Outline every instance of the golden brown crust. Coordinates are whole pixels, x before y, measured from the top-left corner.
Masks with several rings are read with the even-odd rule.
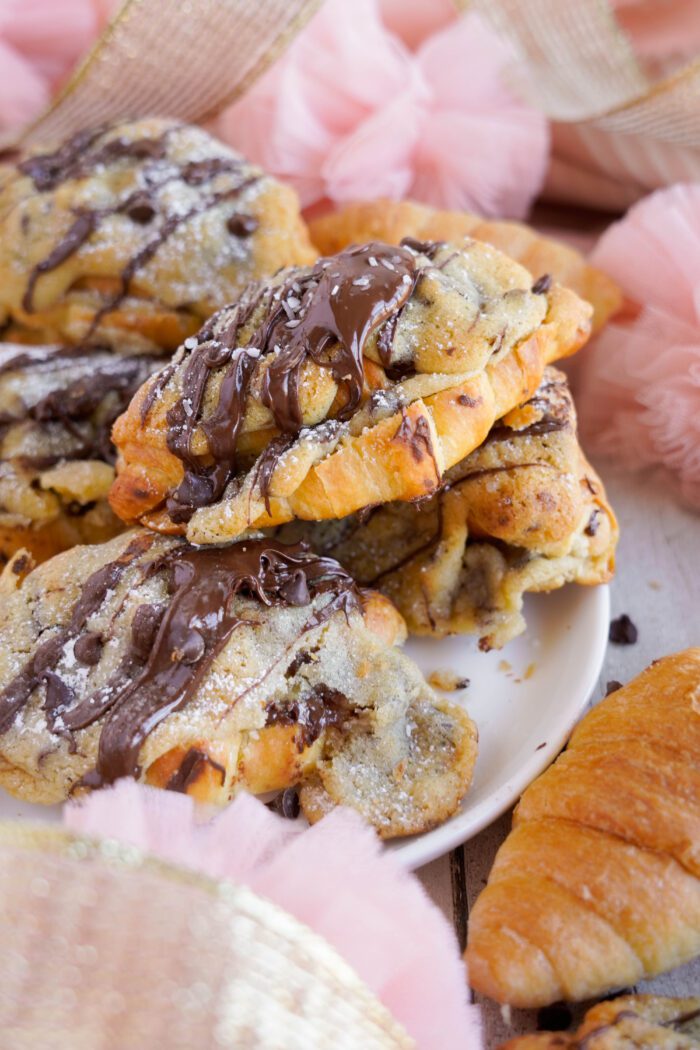
[[[607,697],[580,723],[563,754],[524,794],[514,814],[513,829],[497,855],[488,883],[471,912],[467,958],[471,983],[478,991],[515,1006],[536,1007],[561,999],[586,999],[657,974],[689,960],[700,952],[700,703],[700,648],[659,659],[633,682]]]
[[[420,282],[406,310],[397,323],[395,340],[401,354],[408,341],[416,374],[400,382],[390,380],[376,358],[376,337],[367,346],[371,367],[371,387],[365,374],[365,401],[348,422],[331,429],[323,424],[333,418],[339,388],[330,384],[329,371],[311,363],[302,374],[300,398],[308,425],[275,464],[268,483],[269,512],[257,479],[254,458],[275,435],[270,414],[261,407],[254,382],[240,441],[241,452],[254,462],[223,498],[196,510],[186,529],[189,540],[202,545],[234,539],[249,527],[264,528],[297,518],[316,520],[342,517],[368,505],[421,498],[435,489],[444,473],[483,441],[492,423],[533,394],[548,362],[576,351],[588,338],[590,308],[572,292],[555,284],[546,294],[530,296],[530,275],[491,249],[473,242],[457,251],[442,249],[439,270],[426,265],[430,296]],[[119,450],[118,476],[109,499],[116,513],[126,521],[135,521],[165,532],[184,531],[163,509],[163,503],[183,479],[183,462],[168,449],[166,416],[183,395],[182,382],[188,359],[185,354],[153,402],[156,380],[144,386],[115,426],[113,436]],[[494,286],[492,318],[480,306],[471,325],[466,324],[467,294],[473,270]],[[207,388],[205,412],[213,410],[222,378],[215,370]],[[207,456],[208,445],[200,426],[193,436],[192,451]],[[504,345],[503,318],[509,318],[510,345]],[[450,344],[436,333],[450,329]],[[533,299],[545,300],[539,313]],[[469,372],[454,371],[460,361]],[[478,326],[489,328],[487,340]]]
[[[310,225],[311,238],[323,254],[335,253],[349,244],[376,239],[398,244],[406,236],[424,240],[457,241],[466,236],[487,242],[518,261],[528,269],[535,279],[548,272],[559,283],[569,287],[594,306],[593,327],[598,331],[622,306],[622,292],[609,276],[588,264],[576,250],[539,234],[527,225],[509,221],[488,221],[469,213],[436,210],[412,201],[379,200],[349,204],[337,211],[314,220]]]
[[[38,564],[79,544],[99,544],[116,536],[125,529],[124,523],[112,512],[106,498],[90,506],[69,513],[57,505],[54,517],[44,524],[10,525],[0,526],[0,565],[24,548],[29,551]]]
[[[294,191],[255,168],[201,129],[169,120],[149,118],[82,132],[56,150],[37,150],[16,167],[6,169],[0,190],[0,318],[11,323],[14,337],[21,341],[79,343],[87,337],[93,344],[115,346],[119,352],[175,349],[212,311],[239,295],[248,282],[273,273],[282,266],[309,262],[315,258]],[[62,250],[73,239],[72,250]]]
[[[584,1019],[575,1032],[542,1032],[513,1039],[502,1045],[499,1050],[582,1050],[583,1046],[591,1050],[691,1050],[700,1046],[700,997],[672,998],[650,995],[630,995],[599,1003],[587,1011]]]

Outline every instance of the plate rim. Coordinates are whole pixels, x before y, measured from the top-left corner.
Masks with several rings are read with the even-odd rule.
[[[589,593],[595,604],[595,628],[590,647],[590,656],[584,673],[577,684],[575,699],[567,705],[565,718],[554,733],[549,733],[546,746],[533,753],[512,777],[490,796],[479,803],[463,827],[459,813],[431,831],[418,836],[403,845],[395,840],[390,852],[402,868],[411,871],[416,870],[447,854],[453,849],[468,842],[480,832],[493,823],[516,802],[530,783],[551,764],[564,746],[590,699],[603,666],[607,647],[611,606],[609,584],[601,584],[589,589]]]

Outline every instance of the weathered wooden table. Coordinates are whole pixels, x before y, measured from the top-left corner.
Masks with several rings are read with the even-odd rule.
[[[700,643],[700,517],[680,505],[668,480],[659,471],[633,475],[621,472],[604,463],[597,464],[620,522],[621,534],[616,578],[611,586],[612,616],[628,613],[640,630],[637,644],[630,646],[609,646],[592,704],[604,696],[607,680],[627,681],[646,667],[654,658]],[[469,908],[484,885],[495,854],[511,825],[508,813],[468,843],[420,870],[419,875],[430,896],[452,921],[461,944],[466,942]],[[475,996],[483,1011],[486,1050],[494,1050],[504,1040],[538,1028],[537,1011],[505,1011],[491,1001]],[[635,990],[673,995],[700,994],[700,957],[684,967],[637,986]],[[578,1018],[587,1004],[571,1007],[572,1020]]]

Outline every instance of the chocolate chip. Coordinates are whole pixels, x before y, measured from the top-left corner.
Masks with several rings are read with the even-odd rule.
[[[457,399],[458,404],[467,407],[477,407],[481,402],[481,398],[473,398],[465,394],[460,394]]]
[[[130,219],[138,224],[145,225],[150,223],[156,215],[156,210],[153,205],[146,197],[135,200],[128,209],[127,214]]]
[[[470,679],[465,677],[457,680],[454,685],[454,690],[463,690],[467,689],[470,685]]]
[[[64,510],[66,514],[72,517],[80,517],[84,515],[94,508],[95,504],[95,500],[86,504],[82,504],[75,500],[74,500],[64,505]]]
[[[612,693],[617,691],[622,688],[622,683],[616,680],[609,680],[606,685],[606,696]]]
[[[572,1014],[569,1008],[563,1003],[557,1003],[542,1008],[538,1011],[537,1018],[537,1029],[541,1031],[562,1031],[566,1029],[571,1025],[572,1019]]]
[[[96,632],[87,632],[78,638],[74,644],[74,654],[77,660],[83,664],[90,666],[96,666],[99,662],[101,657],[103,646],[103,641],[101,635]]]
[[[251,236],[259,226],[259,222],[255,217],[242,214],[235,213],[228,218],[226,225],[229,232],[233,235],[240,238],[245,238]]]
[[[550,290],[552,282],[551,274],[544,274],[534,283],[531,289],[533,294],[545,294]]]
[[[588,522],[584,530],[585,534],[591,537],[597,533],[599,525],[598,521],[599,509],[595,508],[592,512]]]
[[[638,636],[638,631],[635,625],[627,614],[624,614],[610,622],[609,639],[612,643],[620,645],[630,645],[636,643]]]
[[[298,792],[293,788],[287,788],[280,794],[267,804],[268,808],[288,819],[296,820],[300,812],[300,806]]]
[[[145,225],[151,222],[155,216],[155,210],[152,206],[144,204],[139,205],[135,205],[128,213],[132,221]]]
[[[165,611],[165,607],[161,605],[155,605],[143,604],[136,609],[132,622],[132,632],[131,644],[134,655],[143,662],[147,660],[154,644],[159,627]]]
[[[21,575],[28,567],[30,563],[30,558],[28,554],[22,554],[14,559],[12,563],[12,572],[16,575]]]
[[[293,606],[304,606],[310,603],[310,597],[305,573],[301,569],[291,575],[288,581],[283,584],[280,588],[280,594],[287,603]]]

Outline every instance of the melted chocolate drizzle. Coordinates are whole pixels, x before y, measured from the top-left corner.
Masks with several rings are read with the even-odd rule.
[[[35,287],[40,276],[57,268],[81,247],[89,238],[97,227],[99,221],[100,213],[88,210],[77,212],[77,216],[68,230],[46,258],[37,264],[30,272],[26,289],[23,296],[22,303],[23,308],[27,313],[32,312]]]
[[[258,335],[261,343],[253,342],[263,351],[275,350],[275,355],[263,378],[262,400],[271,410],[278,427],[288,433],[298,432],[303,422],[298,390],[301,368],[310,359],[330,371],[336,381],[347,385],[347,402],[337,415],[341,419],[349,418],[360,404],[364,383],[363,349],[370,335],[403,306],[413,291],[416,273],[416,256],[406,249],[372,243],[364,246],[351,248],[317,264],[306,279],[302,292],[300,316],[290,318],[283,307],[292,289],[285,288]]]
[[[298,389],[303,368],[311,360],[331,373],[346,394],[345,402],[335,415],[338,420],[349,419],[361,401],[364,388],[364,348],[370,336],[397,315],[412,294],[419,272],[414,251],[375,242],[322,259],[307,273],[293,273],[279,288],[271,290],[262,285],[254,286],[240,299],[222,333],[217,331],[218,314],[200,333],[182,377],[183,396],[167,414],[169,449],[185,464],[184,480],[167,501],[167,510],[173,522],[187,522],[197,508],[215,503],[236,473],[237,446],[253,376],[261,374],[261,397],[283,435],[297,435],[304,424]],[[200,422],[207,382],[211,371],[227,363],[216,406],[208,419]],[[271,452],[259,467],[258,478],[265,503],[269,508],[269,484],[276,464]],[[238,335],[261,306],[265,313],[243,347],[237,347]],[[192,453],[192,438],[198,425],[206,436],[209,455],[201,458]],[[382,359],[388,361],[390,347],[383,342]],[[274,448],[278,457],[286,446],[282,443]]]
[[[187,705],[232,633],[244,621],[235,610],[233,600],[239,593],[265,605],[308,606],[318,595],[329,594],[330,600],[305,621],[303,633],[322,624],[340,609],[347,614],[359,606],[360,596],[352,579],[334,559],[313,556],[304,545],[284,546],[268,540],[244,541],[225,548],[196,549],[180,543],[141,567],[142,580],[165,574],[169,599],[161,605],[140,605],[133,616],[130,642],[119,668],[101,688],[80,700],[57,671],[65,647],[73,641],[73,657],[91,667],[99,660],[103,637],[86,628],[89,618],[99,610],[131,564],[148,550],[154,541],[150,534],[139,534],[118,558],[99,569],[87,580],[66,624],[40,645],[16,677],[0,692],[0,734],[8,731],[39,685],[45,687],[44,709],[51,731],[68,737],[74,747],[73,734],[103,718],[96,769],[82,781],[92,787],[139,773],[138,755],[146,738],[165,718]]]
[[[125,409],[136,391],[158,365],[158,359],[150,356],[118,357],[102,362],[95,361],[96,348],[80,347],[41,347],[28,349],[0,362],[0,375],[25,368],[37,368],[57,361],[73,359],[84,362],[84,373],[65,385],[52,390],[38,401],[11,412],[0,413],[0,439],[6,429],[25,420],[32,420],[43,424],[60,423],[77,441],[77,446],[58,454],[22,456],[22,462],[29,468],[46,469],[59,461],[70,459],[97,459],[113,463],[115,455],[110,436],[113,423]]]
[[[153,541],[152,537],[142,533],[129,544],[123,553],[114,561],[106,564],[90,576],[83,587],[80,598],[73,608],[68,623],[60,628],[48,639],[40,644],[22,669],[0,694],[0,734],[7,732],[11,727],[17,714],[23,709],[36,688],[45,682],[46,690],[44,705],[50,729],[55,732],[62,728],[59,718],[60,713],[65,704],[68,687],[53,673],[68,642],[77,640],[84,631],[88,619],[101,608],[109,592],[115,588],[133,560],[145,551]]]

